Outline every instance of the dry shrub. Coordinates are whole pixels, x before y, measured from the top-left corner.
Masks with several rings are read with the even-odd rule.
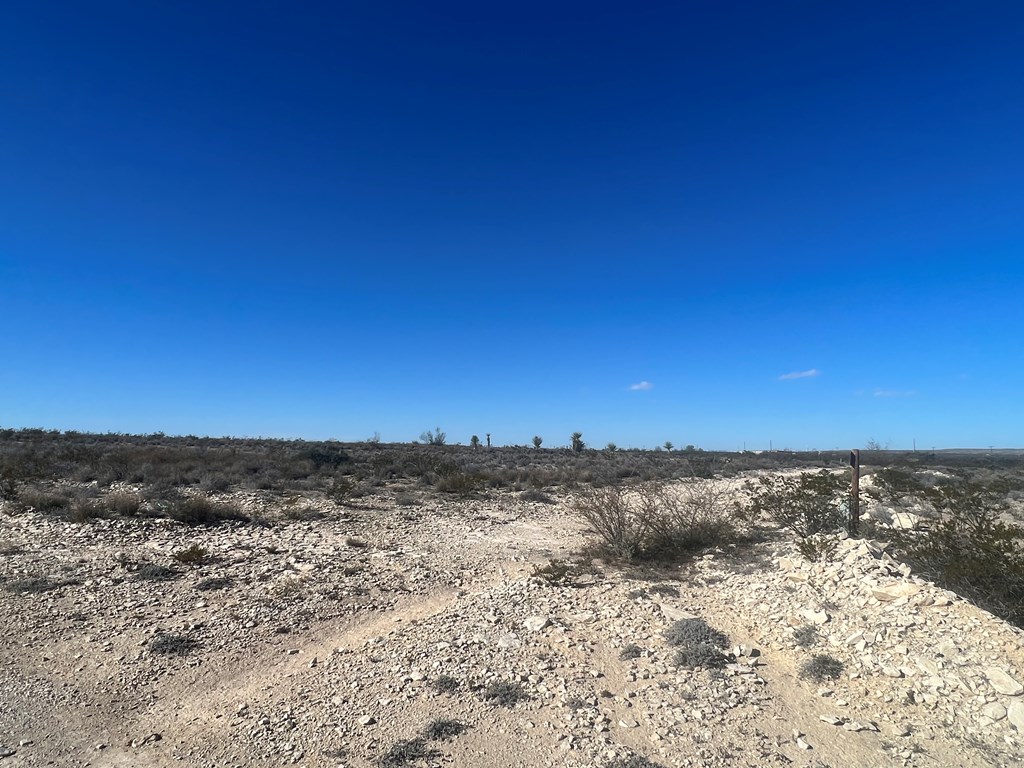
[[[734,541],[737,533],[730,515],[729,494],[712,480],[692,478],[672,487],[656,480],[630,487],[612,486],[591,489],[581,494],[572,505],[573,512],[587,522],[598,536],[604,548],[615,557],[630,560],[653,557],[671,557]]]

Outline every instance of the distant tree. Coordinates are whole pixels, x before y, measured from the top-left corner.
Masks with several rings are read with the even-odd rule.
[[[486,439],[487,447],[490,448],[491,446],[491,435],[490,433],[486,433]]]
[[[442,446],[446,444],[447,436],[438,426],[434,431],[428,430],[420,435],[420,440],[429,445]]]
[[[475,450],[479,448],[480,444],[480,438],[476,435],[472,435],[470,442],[471,447]]]
[[[571,447],[574,452],[580,453],[585,449],[585,444],[582,438],[582,432],[574,432],[571,436]]]
[[[664,444],[664,449],[667,451],[671,452],[674,448],[674,444],[670,441],[666,441]]]
[[[879,451],[884,450],[883,446],[879,442],[873,438],[871,438],[866,442],[865,446],[865,450],[870,451]]]
[[[539,449],[543,442],[542,436],[537,435],[532,438],[532,442],[535,449]]]
[[[613,452],[617,451],[617,445],[613,442],[608,442],[605,448],[607,452]]]
[[[687,452],[695,452],[699,450],[696,446],[692,444],[689,444],[683,449]]]

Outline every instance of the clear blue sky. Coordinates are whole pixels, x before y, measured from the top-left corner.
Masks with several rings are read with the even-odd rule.
[[[896,446],[1024,446],[1024,6],[1018,2],[533,3],[37,2],[5,2],[0,39],[0,425],[84,430],[282,436],[406,441],[439,424],[459,443],[490,431],[497,444],[526,443],[536,433],[555,446],[579,429],[591,445],[654,446],[668,440],[719,449],[856,447],[871,438]]]

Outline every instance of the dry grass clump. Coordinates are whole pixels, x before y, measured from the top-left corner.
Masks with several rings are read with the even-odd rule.
[[[120,516],[127,517],[136,516],[140,511],[142,504],[142,498],[137,494],[132,492],[122,491],[118,491],[108,494],[105,500],[106,508],[112,513]]]
[[[589,489],[581,493],[572,505],[573,512],[591,526],[606,551],[614,557],[627,560],[673,558],[709,547],[726,545],[735,541],[738,534],[733,520],[729,494],[713,481],[699,478],[692,478],[680,485],[671,487],[661,482],[649,482],[631,486],[612,485]]]
[[[190,526],[211,526],[230,521],[250,521],[249,517],[242,512],[236,505],[223,502],[215,502],[205,496],[189,496],[172,502],[166,510],[166,517]]]
[[[190,565],[198,565],[204,563],[209,558],[209,553],[207,549],[197,544],[193,544],[188,547],[177,551],[170,556],[179,563]]]
[[[180,574],[175,569],[155,563],[142,563],[135,572],[134,575],[137,580],[150,581],[170,581],[178,578]]]

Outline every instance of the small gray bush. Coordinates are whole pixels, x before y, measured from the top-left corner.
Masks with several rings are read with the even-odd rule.
[[[463,723],[456,720],[439,718],[432,721],[424,728],[424,737],[432,741],[442,741],[449,740],[463,733],[467,730],[467,726]]]
[[[619,655],[620,660],[630,660],[638,658],[643,655],[643,648],[636,644],[630,644],[623,648]]]
[[[390,768],[404,766],[421,760],[425,760],[437,757],[440,753],[429,745],[425,738],[417,737],[412,739],[400,741],[392,745],[388,752],[381,756],[380,761],[381,765]]]
[[[729,645],[729,639],[727,635],[713,628],[700,618],[687,618],[678,620],[671,625],[665,632],[665,637],[670,646],[676,646],[693,645],[702,643],[723,649]]]
[[[803,679],[809,679],[819,682],[837,679],[842,675],[845,666],[842,662],[827,654],[817,654],[804,662],[800,669],[799,676]]]
[[[520,684],[507,681],[495,681],[483,691],[482,697],[493,705],[498,706],[514,706],[518,701],[526,700],[530,698],[528,694]]]
[[[452,693],[460,688],[460,682],[457,678],[447,675],[441,675],[429,681],[431,686],[436,691],[442,693]]]
[[[155,654],[184,656],[189,654],[200,645],[197,641],[184,635],[172,634],[161,634],[155,638],[150,644],[150,651]]]

